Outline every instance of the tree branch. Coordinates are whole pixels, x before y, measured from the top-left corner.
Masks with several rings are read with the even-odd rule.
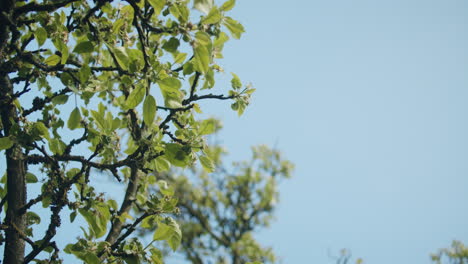
[[[139,180],[138,169],[137,164],[132,164],[129,169],[131,170],[128,184],[124,199],[122,203],[121,207],[118,213],[118,216],[122,216],[124,213],[128,213],[130,210],[132,205],[136,198],[135,198],[139,184]],[[110,242],[108,243],[113,244],[117,242],[119,235],[122,230],[124,222],[119,220],[121,219],[115,218],[112,224],[108,234],[105,241]]]
[[[23,6],[19,7],[14,10],[14,16],[16,17],[22,14],[29,12],[52,12],[71,3],[76,2],[81,0],[67,0],[65,1],[57,2],[49,4],[44,4],[30,3]]]

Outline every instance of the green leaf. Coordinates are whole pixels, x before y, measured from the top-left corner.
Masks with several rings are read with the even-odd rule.
[[[193,103],[193,108],[195,111],[195,112],[200,114],[203,113],[199,105],[195,103],[194,105]]]
[[[195,71],[194,69],[194,65],[190,60],[186,62],[183,66],[183,75],[189,75]]]
[[[221,32],[218,37],[214,40],[214,46],[220,50],[222,50],[223,47],[225,42],[229,40],[229,39],[228,35],[223,32]]]
[[[139,264],[141,263],[139,257],[135,255],[130,255],[128,256],[127,256],[123,258],[126,263],[129,264]]]
[[[148,1],[152,7],[153,7],[155,11],[155,15],[158,16],[163,8],[164,8],[165,4],[166,4],[166,0],[148,0]]]
[[[207,46],[211,45],[211,39],[210,35],[205,32],[201,31],[198,31],[195,35],[196,40],[198,44],[202,45]]]
[[[73,223],[77,215],[77,213],[78,212],[74,211],[72,213],[71,211],[69,218],[70,216],[70,222]]]
[[[148,95],[145,100],[143,106],[143,119],[146,125],[149,126],[153,123],[156,113],[157,107],[156,102],[153,96],[152,95]]]
[[[176,5],[172,5],[169,9],[170,13],[175,17],[182,23],[185,23],[187,20],[189,15],[189,11],[187,7],[183,5],[179,4],[174,4]]]
[[[186,57],[187,57],[187,53],[179,53],[175,56],[174,61],[175,64],[180,64],[185,61]]]
[[[112,199],[109,199],[107,202],[110,207],[115,210],[118,210],[118,205],[116,201]]]
[[[49,148],[54,154],[58,155],[62,155],[64,152],[66,147],[65,143],[60,140],[56,138],[54,138],[49,140]]]
[[[231,84],[233,89],[239,89],[243,86],[242,85],[240,78],[234,73],[231,73],[233,77],[231,81]]]
[[[12,147],[14,143],[9,137],[3,137],[1,138],[0,139],[0,150],[8,149]]]
[[[203,18],[202,23],[205,24],[215,24],[219,22],[221,20],[222,16],[220,11],[215,7],[211,9],[207,16]]]
[[[76,129],[76,128],[80,127],[81,117],[80,111],[78,107],[75,107],[75,108],[71,113],[67,123],[67,127],[72,130]]]
[[[200,11],[206,14],[208,14],[211,9],[213,6],[213,0],[194,0],[194,8],[198,9]]]
[[[128,68],[129,62],[129,57],[124,47],[115,47],[117,48],[112,48],[112,50],[120,67],[125,70],[129,69]]]
[[[163,256],[162,252],[155,248],[151,248],[150,250],[151,254],[151,260],[153,264],[163,264],[162,258],[163,260]]]
[[[213,161],[207,156],[200,156],[199,159],[204,169],[205,168],[209,173],[214,172],[216,168]]]
[[[182,84],[180,80],[176,78],[172,77],[167,77],[169,78],[166,78],[157,82],[162,90],[167,91],[175,90],[179,90],[181,88]]]
[[[169,217],[165,218],[165,223],[161,222],[158,223],[158,227],[155,232],[153,236],[153,240],[166,240],[170,247],[175,251],[178,247],[180,244],[182,238],[182,234],[179,226],[175,220]]]
[[[231,105],[231,108],[235,111],[237,111],[239,117],[240,116],[241,116],[245,110],[246,106],[246,103],[244,101],[240,100],[237,101]]]
[[[164,240],[168,239],[171,235],[171,230],[169,226],[163,223],[159,223],[157,228],[153,236],[153,240]]]
[[[40,216],[34,212],[30,211],[28,211],[27,214],[27,219],[28,225],[36,224],[40,224],[41,220]]]
[[[211,63],[211,57],[209,52],[206,46],[202,45],[197,45],[194,49],[195,56],[195,60],[194,62],[197,69],[204,74],[208,72],[210,61]]]
[[[33,174],[29,172],[27,172],[26,175],[26,182],[29,183],[37,183],[38,181],[37,177]]]
[[[229,0],[222,4],[222,6],[220,8],[221,11],[228,11],[232,9],[235,5],[235,0]]]
[[[86,253],[82,255],[83,256],[79,258],[83,260],[84,260],[86,264],[101,264],[101,263],[100,259],[93,253],[91,252],[86,252]]]
[[[69,56],[69,51],[67,46],[66,43],[62,42],[61,43],[61,50],[60,48],[61,54],[61,64],[65,64],[66,63]]]
[[[214,87],[215,81],[213,68],[212,70],[211,67],[205,75],[205,82],[202,88],[203,89],[208,89]]]
[[[172,109],[176,108],[180,108],[182,107],[181,100],[177,97],[172,96],[165,94],[165,107],[172,108]]]
[[[170,162],[163,156],[159,156],[154,160],[154,164],[157,172],[164,172],[169,170],[170,168]]]
[[[252,88],[250,89],[249,89],[244,92],[245,94],[249,94],[249,95],[255,92],[257,90],[253,88]]]
[[[60,105],[65,104],[68,100],[68,98],[69,96],[65,94],[60,94],[62,95],[55,96],[52,100],[52,102],[56,105]]]
[[[161,193],[166,196],[173,196],[174,194],[174,189],[173,187],[168,185],[166,181],[162,180],[160,180],[157,182]]]
[[[45,59],[44,63],[45,63],[50,66],[54,66],[58,64],[59,62],[60,64],[61,58],[61,57],[55,54],[54,54],[50,56],[46,59]]]
[[[221,126],[221,123],[217,120],[213,118],[208,119],[204,120],[200,123],[199,134],[202,135],[206,135],[211,134],[218,130]]]
[[[96,124],[100,130],[105,131],[107,127],[106,128],[106,123],[104,119],[104,113],[96,112],[98,111],[91,110],[91,114],[94,119]]]
[[[102,204],[96,204],[94,207],[95,211],[91,210],[80,209],[78,210],[80,214],[84,217],[95,236],[97,238],[101,237],[106,234],[107,226],[107,222],[110,218],[110,213],[107,206],[106,206]]]
[[[85,41],[78,43],[75,47],[73,51],[73,52],[78,53],[89,53],[94,51],[94,46],[92,42],[90,41]]]
[[[227,27],[231,34],[235,39],[240,39],[241,35],[241,34],[245,32],[244,27],[239,22],[235,20],[230,17],[225,17],[224,22],[223,24]]]
[[[174,219],[170,218],[169,219],[169,226],[171,227],[172,235],[168,240],[166,240],[171,248],[174,250],[172,251],[176,251],[181,242],[182,234],[180,228],[178,224]]]
[[[131,92],[126,101],[126,106],[128,109],[132,109],[139,105],[143,99],[145,95],[146,91],[145,87],[143,85],[139,85]]]
[[[37,28],[37,29],[34,33],[36,39],[39,47],[42,46],[47,38],[47,32],[44,28],[40,27],[41,28]]]
[[[177,51],[178,48],[180,44],[179,40],[173,37],[166,42],[165,41],[164,45],[161,47],[165,50],[172,53],[173,52]]]
[[[187,151],[181,145],[174,143],[170,143],[166,145],[165,152],[165,156],[170,163],[176,166],[181,167],[186,167],[189,163],[189,157]]]
[[[121,18],[119,19],[117,19],[113,24],[112,28],[112,32],[116,33],[114,34],[119,34],[119,32],[121,28],[125,23],[125,20]]]
[[[91,75],[92,74],[91,69],[88,65],[83,65],[80,69],[78,73],[79,79],[80,79],[80,83],[84,85],[89,79]]]
[[[50,206],[51,202],[52,201],[50,196],[45,196],[42,200],[42,204],[43,208],[48,208]]]
[[[35,122],[33,126],[33,130],[36,130],[40,136],[45,137],[43,138],[49,139],[50,137],[49,132],[46,126],[42,122],[38,121],[39,122]]]

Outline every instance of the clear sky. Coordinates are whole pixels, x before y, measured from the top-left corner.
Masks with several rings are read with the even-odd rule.
[[[457,239],[468,242],[468,191],[468,47],[468,1],[399,0],[385,1],[372,0],[244,1],[238,1],[232,16],[244,23],[247,31],[240,41],[232,41],[226,47],[224,65],[227,71],[234,71],[245,81],[251,81],[257,90],[251,106],[240,119],[224,105],[218,116],[224,119],[224,129],[219,137],[229,150],[233,159],[243,159],[249,156],[249,145],[264,143],[278,146],[296,165],[294,178],[282,184],[282,194],[276,222],[260,235],[261,241],[273,246],[285,264],[312,263],[332,263],[327,252],[338,252],[340,248],[350,248],[355,256],[363,257],[366,263],[390,264],[401,263],[421,264],[430,263],[429,254]]]

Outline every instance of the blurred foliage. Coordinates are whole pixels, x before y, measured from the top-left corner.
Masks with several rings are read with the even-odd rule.
[[[174,186],[174,194],[177,199],[180,212],[176,218],[180,222],[183,235],[181,252],[190,263],[240,264],[255,260],[265,263],[276,263],[276,259],[271,248],[263,247],[254,237],[254,233],[260,229],[268,226],[273,216],[273,212],[278,201],[278,183],[283,179],[290,177],[293,166],[289,161],[283,159],[280,153],[265,146],[252,147],[253,156],[248,161],[236,162],[229,167],[221,161],[226,152],[219,146],[210,146],[205,152],[213,162],[215,168],[214,172],[210,174],[210,168],[193,167],[189,170],[172,170],[158,177],[165,180],[170,186]]]
[[[468,247],[465,246],[462,242],[455,240],[454,240],[450,248],[446,248],[440,249],[437,253],[431,254],[431,259],[433,263],[440,264],[444,263],[457,264],[467,264],[468,262]]]

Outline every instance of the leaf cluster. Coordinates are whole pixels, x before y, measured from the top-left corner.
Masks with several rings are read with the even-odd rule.
[[[219,91],[215,87],[215,75],[224,72],[217,62],[221,57],[225,43],[231,38],[239,39],[244,31],[243,26],[227,14],[235,6],[235,0],[229,0],[218,6],[208,0],[127,0],[118,2],[111,0],[45,0],[41,1],[8,1],[11,5],[2,7],[1,20],[9,22],[2,26],[6,31],[0,37],[0,78],[2,82],[0,98],[0,150],[4,150],[8,158],[15,159],[26,166],[25,191],[33,184],[39,185],[41,192],[35,197],[19,204],[18,217],[27,216],[27,225],[16,230],[14,224],[5,220],[1,231],[22,233],[22,243],[27,242],[30,246],[23,263],[62,263],[62,252],[70,254],[87,263],[107,262],[112,263],[162,263],[162,252],[152,244],[146,245],[134,235],[136,229],[149,229],[154,232],[153,240],[164,240],[172,250],[179,249],[183,235],[175,216],[179,212],[177,187],[174,182],[161,180],[161,175],[175,167],[188,168],[199,162],[208,171],[216,171],[216,163],[207,146],[206,137],[220,129],[219,120],[201,118],[202,108],[198,102],[209,100],[233,100],[232,108],[242,115],[254,89],[243,85],[235,73],[229,88]],[[55,244],[55,237],[64,216],[65,209],[69,209],[69,220],[76,225],[75,218],[80,218],[87,224],[82,227],[82,236],[62,249]],[[119,183],[124,191],[118,200],[100,192],[94,180],[111,174],[115,183]],[[33,236],[33,229],[43,220],[36,212],[37,204],[50,211],[50,221],[41,237]],[[14,175],[7,173],[3,178],[0,195],[7,198],[8,190],[7,182]],[[2,207],[10,206],[3,197]],[[10,155],[14,151],[20,151],[16,158]],[[44,258],[41,252],[48,252],[49,256]]]

